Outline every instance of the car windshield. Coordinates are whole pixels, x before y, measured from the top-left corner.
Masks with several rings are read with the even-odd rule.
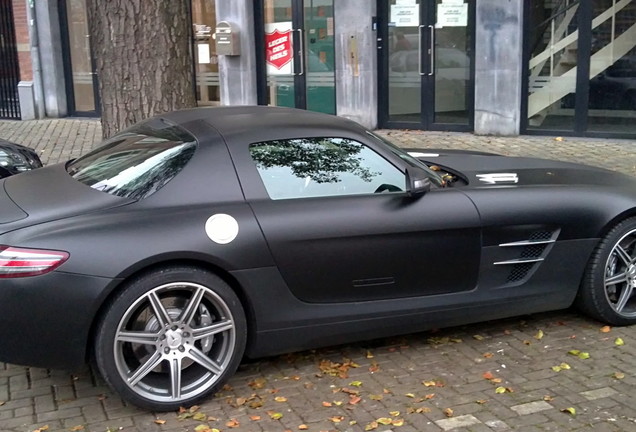
[[[377,135],[370,131],[366,131],[370,136],[379,141],[391,150],[395,154],[412,166],[420,169],[426,172],[429,178],[433,184],[439,187],[445,187],[445,182],[439,174],[432,170],[425,164],[391,142]]]
[[[183,129],[162,119],[151,119],[117,134],[105,141],[102,146],[80,158],[69,163],[66,168],[68,173],[75,179],[97,190],[121,197],[137,200],[145,198],[159,190],[180,172],[191,158],[197,146],[196,138]]]

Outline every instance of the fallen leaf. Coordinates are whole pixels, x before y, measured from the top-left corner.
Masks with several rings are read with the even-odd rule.
[[[344,403],[341,401],[333,401],[333,404],[337,406],[340,406]]]
[[[390,411],[389,414],[394,417],[396,417],[400,415],[400,411]]]
[[[76,432],[84,430],[84,426],[82,425],[78,425],[68,429],[72,432]],[[157,423],[157,421],[155,421],[155,423],[160,424],[164,424],[165,422],[165,420],[162,420],[163,423]]]
[[[481,341],[485,339],[483,336],[476,334],[478,335],[473,335],[472,337],[476,340],[477,340]]]
[[[529,340],[523,340],[523,344],[526,345],[531,345],[531,341]]]
[[[254,389],[260,389],[264,388],[267,382],[268,381],[264,378],[258,378],[248,383],[249,386]]]
[[[392,419],[387,417],[381,417],[376,420],[377,423],[384,425],[388,425],[392,424]]]
[[[395,419],[394,421],[393,419],[392,425],[396,427],[400,427],[404,425],[404,419]]]
[[[393,394],[393,392],[389,389],[384,388],[383,391],[384,394]]]
[[[339,423],[343,421],[344,420],[344,416],[333,416],[328,419],[334,423]]]
[[[372,400],[379,401],[383,399],[383,396],[381,395],[371,395],[368,397]]]
[[[347,402],[351,405],[355,405],[357,404],[362,400],[361,397],[357,396],[351,396],[349,402]]]
[[[604,326],[600,328],[600,332],[605,333],[607,333],[611,331],[611,327],[606,325],[607,326]]]
[[[374,355],[370,352],[372,351],[367,350],[366,354],[366,358],[369,359],[375,358],[374,357]]]
[[[331,402],[323,401],[322,404],[322,406],[327,407],[331,407],[332,405],[332,403]]]
[[[425,395],[424,400],[429,400],[434,398],[436,394],[432,393],[430,394]]]
[[[379,425],[377,422],[373,421],[365,426],[364,430],[367,431],[371,431],[376,429],[380,426]]]
[[[508,393],[512,393],[514,392],[510,387],[506,387],[500,386],[495,389],[495,392],[498,394],[502,394],[508,392]]]
[[[261,416],[257,415],[253,415],[249,417],[251,421],[257,421],[261,420]]]
[[[494,376],[491,372],[487,371],[489,372],[484,372],[482,376],[483,376],[484,379],[489,380],[493,379],[494,377]]]
[[[549,395],[545,395],[543,398],[544,401],[549,401],[547,402],[554,400],[554,397]]]
[[[274,398],[275,401],[278,402],[282,403],[283,402],[287,402],[287,398],[282,396],[279,396]]]
[[[554,366],[553,365],[552,370],[556,372],[560,372],[562,370],[567,370],[571,369],[570,365],[566,363],[562,363],[559,365]]]
[[[194,429],[195,432],[212,432],[212,431],[208,425],[203,424],[196,426]]]
[[[580,351],[581,350],[572,350],[568,351],[568,354],[579,357],[581,359],[589,359],[590,357],[589,353]]]
[[[361,387],[363,383],[360,381],[353,381],[348,384],[355,387]]]
[[[351,420],[350,422],[349,420],[349,425],[350,425],[352,426],[357,424],[357,421],[355,420]]]
[[[226,422],[226,426],[230,428],[236,428],[240,426],[240,422],[235,419],[232,419]]]
[[[33,432],[43,432],[49,429],[49,427],[50,426],[46,425],[44,426],[43,426],[39,428],[34,430]]]
[[[279,412],[269,411],[267,413],[270,417],[270,418],[274,420],[278,420],[282,418],[283,416],[283,414]]]
[[[491,358],[495,355],[494,354],[490,352],[487,352],[483,354],[483,357],[486,358]]]
[[[191,417],[195,420],[200,421],[207,421],[207,415],[201,412],[197,412]]]
[[[4,401],[0,401],[0,406],[2,406],[7,402]]]
[[[408,393],[406,394],[405,395],[405,396],[411,398],[415,398],[415,395],[412,393]]]
[[[556,137],[555,140],[556,141],[560,142],[564,141],[564,138],[559,136],[560,137]]]
[[[374,373],[380,371],[380,367],[377,362],[373,361],[371,365],[368,370],[370,371],[368,372]]]
[[[475,401],[476,403],[481,405],[487,403],[487,400],[483,399],[480,399]]]
[[[160,425],[162,425],[166,423],[166,420],[161,419],[157,419],[153,422]],[[80,429],[71,429],[74,430],[82,430]]]
[[[620,346],[625,345],[625,343],[622,338],[618,337],[620,338],[616,338],[615,343],[614,341],[615,345]]]
[[[561,412],[568,413],[573,416],[576,414],[576,409],[572,407],[568,407],[560,410]]]
[[[302,424],[298,426],[298,429],[301,430],[308,430],[309,428],[306,424]]]
[[[447,408],[443,410],[444,415],[449,418],[454,416],[454,412],[451,408]]]
[[[618,379],[623,379],[625,378],[625,374],[620,372],[615,372],[612,376],[613,378]]]
[[[544,332],[542,330],[538,330],[534,337],[535,339],[540,340],[544,337]]]

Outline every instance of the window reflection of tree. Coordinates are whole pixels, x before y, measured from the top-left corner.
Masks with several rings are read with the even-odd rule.
[[[380,174],[372,172],[362,165],[362,159],[359,154],[365,147],[361,144],[345,138],[304,138],[302,139],[278,140],[255,144],[250,147],[251,154],[259,169],[264,169],[276,167],[288,167],[295,176],[302,179],[308,178],[318,183],[337,183],[341,181],[340,174],[345,173],[356,176],[366,182],[371,182],[374,176]]]

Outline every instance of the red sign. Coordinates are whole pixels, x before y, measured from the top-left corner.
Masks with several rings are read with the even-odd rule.
[[[265,33],[266,53],[266,62],[279,70],[291,61],[293,56],[292,51],[292,35],[291,30],[282,31],[276,30],[271,33]]]

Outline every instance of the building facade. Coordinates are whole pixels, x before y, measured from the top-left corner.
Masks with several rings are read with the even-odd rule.
[[[326,112],[350,118],[370,127],[463,131],[494,135],[547,134],[636,138],[636,0],[345,0],[190,0],[197,97],[200,105],[267,104]],[[23,119],[46,116],[98,115],[99,98],[88,36],[85,0],[0,0],[13,6],[19,81],[8,80],[17,90]],[[12,45],[2,42],[3,55]]]

